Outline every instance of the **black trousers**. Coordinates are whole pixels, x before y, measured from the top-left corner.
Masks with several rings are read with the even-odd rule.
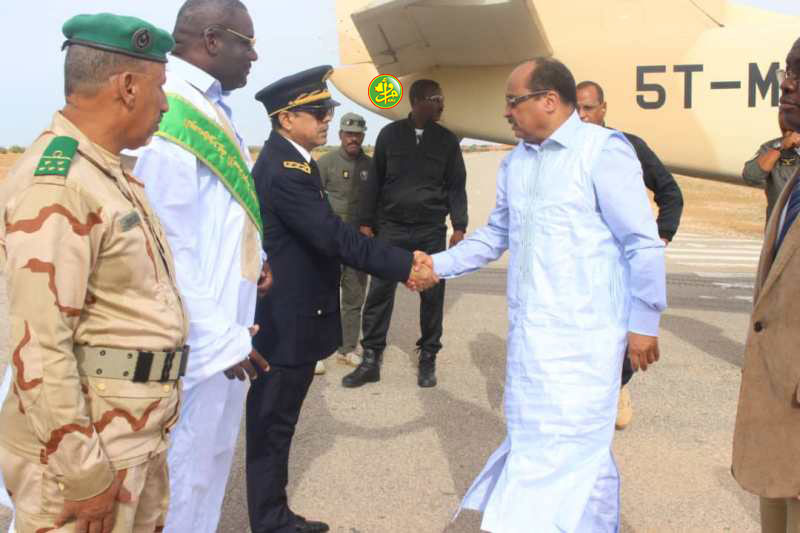
[[[314,376],[314,363],[296,367],[272,366],[268,373],[260,373],[259,378],[252,383],[248,393],[246,405],[246,471],[247,493],[250,526],[253,533],[287,533],[295,531],[294,525],[295,515],[290,511],[287,500],[288,467],[290,447],[302,405]]]
[[[380,279],[372,276],[370,286],[363,311],[362,326],[363,335],[361,347],[380,353],[385,349],[387,336],[392,314],[397,283]],[[386,222],[380,225],[376,237],[394,245],[410,251],[420,250],[430,254],[446,250],[446,227],[442,225],[404,225]],[[438,285],[420,294],[420,322],[421,336],[417,342],[417,348],[435,355],[442,347],[441,343],[445,289],[445,282],[441,281]]]

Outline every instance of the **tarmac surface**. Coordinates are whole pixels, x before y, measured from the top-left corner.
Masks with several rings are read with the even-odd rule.
[[[299,514],[328,522],[335,533],[470,533],[480,531],[480,515],[467,511],[451,522],[463,494],[505,434],[502,400],[505,371],[505,338],[507,327],[504,260],[482,271],[447,283],[443,344],[438,367],[439,386],[430,390],[417,388],[414,348],[418,333],[418,296],[399,287],[381,382],[353,390],[341,388],[340,379],[350,368],[329,360],[327,373],[315,379],[303,409],[292,449],[289,490],[291,507]],[[730,475],[731,440],[759,241],[680,233],[667,250],[669,307],[663,316],[660,342],[662,358],[651,370],[636,375],[630,384],[635,412],[631,426],[615,435],[614,450],[622,478],[622,532],[758,532],[757,498],[741,490]],[[248,532],[242,439],[230,477],[219,532]],[[493,202],[495,158],[467,159],[472,178],[469,193],[473,229],[483,222]]]

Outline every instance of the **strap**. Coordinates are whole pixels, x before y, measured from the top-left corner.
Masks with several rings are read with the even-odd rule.
[[[73,159],[77,151],[79,141],[71,137],[65,136],[56,136],[50,143],[44,151],[35,171],[33,176],[44,176],[48,175],[67,176]]]
[[[206,115],[189,101],[179,95],[171,93],[167,95],[170,109],[161,121],[159,131],[155,134],[179,145],[191,153],[206,165],[220,180],[232,195],[240,204],[263,237],[263,227],[257,193],[248,165],[244,159],[237,141],[226,132],[224,127]]]
[[[186,367],[190,351],[188,346],[177,348],[173,351],[157,351],[153,352],[128,349],[93,347],[85,345],[74,345],[74,351],[78,364],[79,374],[88,377],[100,377],[110,379],[118,379],[140,383],[157,381],[162,382],[176,381],[185,374]]]

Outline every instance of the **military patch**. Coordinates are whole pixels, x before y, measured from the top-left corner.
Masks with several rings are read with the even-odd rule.
[[[343,170],[342,175],[343,179],[347,180],[348,178],[349,180],[350,175],[348,170]]]
[[[368,171],[366,170],[361,170],[360,173],[360,177],[361,181],[367,181],[368,173]]]
[[[56,175],[67,177],[71,162],[77,150],[79,142],[71,137],[60,136],[54,138],[44,151],[35,171],[34,176]]]
[[[122,232],[126,232],[137,226],[141,223],[141,219],[137,211],[133,211],[123,216],[120,220],[120,227]]]
[[[304,162],[305,163],[301,163],[294,161],[284,161],[283,164],[284,168],[299,170],[307,174],[311,174],[311,168],[309,164]]]

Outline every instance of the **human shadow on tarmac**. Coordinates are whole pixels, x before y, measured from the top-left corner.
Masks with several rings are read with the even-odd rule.
[[[726,336],[721,328],[709,324],[697,319],[683,316],[677,316],[668,312],[661,317],[661,328],[669,331],[682,340],[691,344],[699,350],[738,367],[743,366],[744,343],[735,341]]]

